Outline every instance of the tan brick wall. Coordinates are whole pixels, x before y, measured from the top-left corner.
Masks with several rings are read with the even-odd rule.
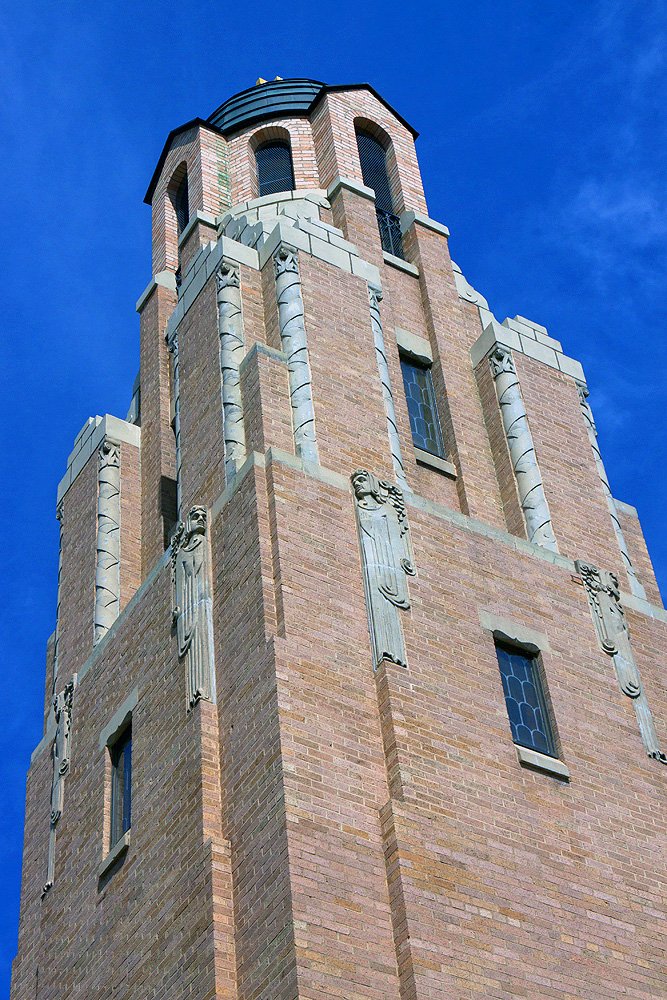
[[[210,508],[217,701],[186,710],[184,663],[177,656],[165,546],[165,488],[176,475],[170,413],[173,385],[164,333],[176,296],[159,285],[143,305],[141,320],[142,448],[121,447],[121,616],[106,642],[92,654],[97,477],[95,454],[65,495],[59,687],[77,670],[70,771],[57,838],[55,884],[44,900],[52,770],[49,737],[29,771],[20,932],[11,999],[301,1000],[337,999],[470,1000],[479,996],[541,1000],[653,1000],[666,994],[664,765],[646,756],[631,700],[620,690],[612,659],[599,649],[584,589],[565,558],[582,557],[618,571],[620,559],[572,379],[516,352],[514,357],[561,555],[528,545],[488,361],[473,371],[469,350],[482,332],[476,307],[458,298],[444,237],[417,222],[405,235],[406,255],[419,270],[417,277],[384,263],[372,201],[343,188],[332,202],[332,218],[383,278],[381,315],[402,453],[412,494],[406,503],[417,572],[409,581],[411,610],[400,610],[408,667],[385,663],[374,674],[349,473],[361,465],[382,478],[394,479],[365,280],[298,251],[320,465],[304,469],[295,457],[287,369],[281,351],[273,263],[240,269],[246,355],[241,376],[248,463],[232,489],[226,489],[215,276],[211,276],[179,325],[183,512],[198,501]],[[398,159],[396,175],[406,207],[426,211],[411,137],[369,93],[328,94],[312,118],[290,123],[302,186],[324,186],[338,174],[360,180],[353,118],[373,120],[390,134]],[[492,635],[480,625],[480,610],[545,635],[541,659],[558,749],[570,781],[520,765],[512,739]],[[456,479],[415,463],[394,327],[429,339],[440,416]],[[100,880],[97,872],[108,845],[110,764],[99,734],[135,687],[131,844],[123,861]],[[662,748],[667,747],[667,621],[630,601],[626,609],[631,640]],[[224,144],[204,129],[168,154],[164,179],[186,153],[203,164],[199,189],[193,172],[190,208],[219,212],[207,195],[223,175]],[[252,195],[252,163],[244,159],[253,129],[229,141],[232,201]],[[620,511],[628,546],[651,601],[659,601],[639,527],[627,510]]]

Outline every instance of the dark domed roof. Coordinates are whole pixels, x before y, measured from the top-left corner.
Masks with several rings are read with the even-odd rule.
[[[281,117],[298,117],[306,115],[325,84],[314,80],[297,78],[285,80],[276,80],[257,85],[231,97],[209,116],[207,121],[221,129],[225,134],[245,128],[260,121]]]

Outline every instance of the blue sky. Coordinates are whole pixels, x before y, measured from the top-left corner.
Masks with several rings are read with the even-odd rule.
[[[665,140],[667,7],[661,3],[609,0],[422,3],[411,8],[394,0],[318,5],[293,0],[244,2],[27,2],[0,9],[0,183],[5,206],[2,230],[0,485],[6,518],[19,506],[23,513],[5,539],[0,595],[2,648],[5,652],[5,712],[0,734],[0,886],[0,996],[8,996],[10,965],[16,951],[25,779],[30,753],[41,737],[45,643],[54,626],[58,536],[54,496],[75,436],[89,414],[125,414],[138,364],[138,321],[133,304],[150,279],[150,211],[142,199],[168,131],[195,116],[205,117],[229,96],[262,78],[305,76],[331,83],[369,82],[422,134],[417,145],[431,217],[449,225],[451,254],[500,319],[519,313],[543,324],[584,367],[614,496],[637,505],[663,593],[667,584],[667,545],[662,531],[667,480],[663,443],[667,393],[665,346],[667,229]]]

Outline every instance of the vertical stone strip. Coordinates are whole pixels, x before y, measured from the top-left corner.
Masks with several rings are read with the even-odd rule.
[[[511,352],[503,347],[497,346],[490,356],[490,364],[493,375],[511,460],[516,479],[520,502],[526,525],[529,540],[553,551],[558,551],[534,446]]]
[[[594,456],[599,477],[602,483],[617,541],[632,593],[636,596],[646,600],[646,593],[636,574],[629,555],[616,508],[597,439],[597,431],[591,407],[588,401],[589,390],[585,383],[577,382],[577,386],[581,408],[589,440]]]
[[[179,657],[186,660],[186,694],[188,711],[200,700],[215,701],[215,682],[210,555],[210,537],[208,531],[208,512],[204,506],[194,506],[190,510],[185,523],[180,521],[172,537],[172,619],[176,629]]]
[[[59,665],[59,640],[62,591],[63,538],[63,499],[57,504],[56,515],[60,527],[59,536],[58,570],[57,585],[56,610],[56,620],[54,644],[54,651],[52,675],[52,683],[51,698],[55,697],[58,677]]]
[[[391,454],[396,479],[401,489],[411,491],[406,479],[402,458],[389,371],[386,354],[379,304],[383,297],[381,289],[368,285],[371,325],[373,334],[376,358],[381,384],[387,423],[387,428]]]
[[[105,437],[99,449],[98,511],[97,526],[97,554],[95,591],[94,645],[100,641],[119,615],[120,574],[120,445]]]
[[[245,353],[245,345],[241,301],[239,264],[224,258],[217,275],[217,298],[220,345],[220,360],[222,379],[223,425],[226,482],[229,483],[245,460],[246,450],[240,378],[240,366]]]
[[[180,423],[180,399],[179,366],[178,335],[176,331],[168,342],[169,350],[173,358],[174,415],[173,426],[175,441],[175,451],[177,498],[177,514],[180,519],[182,481],[181,468]]]
[[[65,778],[69,772],[73,691],[75,682],[74,677],[53,700],[56,726],[56,732],[52,748],[53,774],[52,783],[47,872],[47,878],[42,890],[42,897],[48,893],[54,884],[55,862],[56,829],[63,810]]]
[[[641,736],[648,756],[667,765],[667,755],[661,750],[653,719],[643,687],[639,671],[632,648],[624,609],[621,603],[617,576],[611,572],[602,570],[575,559],[575,567],[581,577],[587,596],[590,610],[600,649],[613,659],[619,685],[623,694],[632,699]]]
[[[319,459],[315,431],[311,373],[308,356],[301,285],[296,251],[282,243],[273,254],[279,315],[279,323],[282,346],[288,357],[289,384],[296,456],[319,465]]]

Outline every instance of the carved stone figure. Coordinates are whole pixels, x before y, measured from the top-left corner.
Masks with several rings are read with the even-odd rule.
[[[633,701],[641,735],[648,755],[652,758],[667,764],[667,755],[661,751],[653,721],[632,649],[624,610],[620,598],[618,579],[612,572],[600,571],[595,567],[578,560],[575,565],[585,587],[590,609],[600,648],[612,657],[621,689]]]
[[[585,383],[577,382],[577,386],[582,413],[589,439],[594,456],[599,477],[602,483],[608,507],[619,548],[627,574],[630,587],[633,594],[645,600],[646,596],[645,590],[637,577],[628,552],[627,547],[620,523],[617,510],[602,458],[597,438],[597,431],[591,407],[588,401],[589,390]]]
[[[74,684],[73,678],[53,700],[56,729],[56,733],[52,747],[53,769],[47,875],[47,879],[42,891],[43,896],[52,888],[54,880],[55,860],[56,828],[63,811],[65,777],[69,774],[72,708]]]
[[[192,708],[200,699],[214,701],[214,669],[209,540],[207,530],[207,509],[202,506],[193,506],[185,523],[179,522],[172,538],[172,569],[173,621],[176,627],[179,657],[186,659],[186,681],[188,710]]]
[[[119,615],[120,577],[120,446],[106,437],[100,446],[99,453],[98,512],[97,525],[97,551],[95,592],[94,645],[100,641]]]
[[[173,426],[175,441],[176,480],[177,488],[177,511],[180,517],[181,507],[181,486],[182,482],[181,471],[180,417],[180,396],[178,334],[174,333],[168,341],[168,347],[173,359],[174,416]]]
[[[240,366],[244,356],[245,350],[240,288],[240,265],[224,258],[217,274],[217,295],[220,348],[220,360],[222,376],[223,426],[226,482],[230,482],[246,458],[246,451],[240,378]]]
[[[507,348],[497,345],[489,358],[512,464],[515,474],[520,502],[524,516],[529,541],[554,551],[558,551],[533,442],[511,352]]]
[[[389,371],[387,360],[379,303],[383,297],[381,289],[369,285],[368,289],[370,309],[371,325],[373,333],[377,364],[382,387],[382,391],[387,423],[387,428],[394,470],[398,484],[404,490],[410,490],[406,480],[402,458]]]
[[[287,355],[294,438],[296,455],[304,460],[319,464],[319,459],[315,431],[311,373],[308,356],[301,285],[296,251],[282,243],[273,254],[274,261],[280,332],[283,350]]]
[[[401,491],[394,485],[378,479],[365,469],[358,469],[351,476],[357,522],[374,670],[385,659],[403,666],[407,665],[399,610],[410,610],[410,600],[406,576],[416,575],[405,505]]]

